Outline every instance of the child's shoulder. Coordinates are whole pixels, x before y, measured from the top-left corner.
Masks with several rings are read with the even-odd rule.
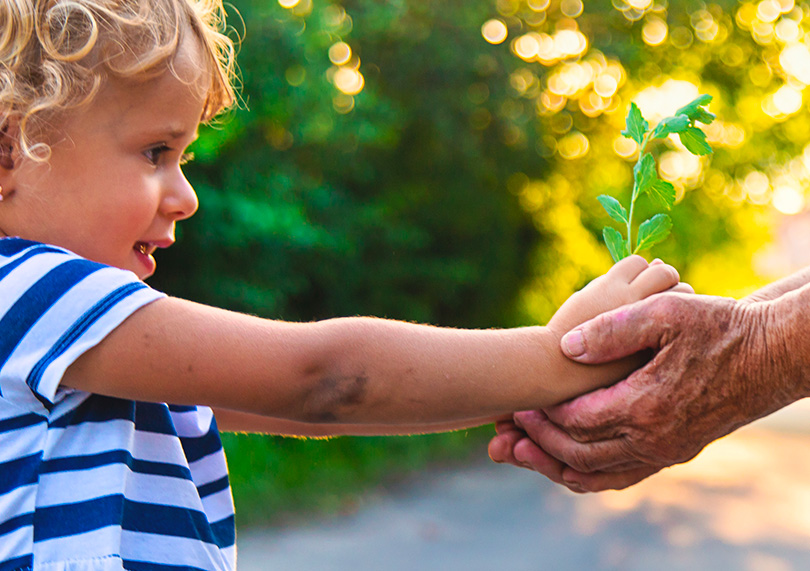
[[[150,288],[130,272],[87,260],[63,248],[16,238],[0,238],[0,331],[0,395],[27,409],[44,413],[54,404],[62,377],[66,369],[82,354],[96,345],[141,306],[164,296]]]

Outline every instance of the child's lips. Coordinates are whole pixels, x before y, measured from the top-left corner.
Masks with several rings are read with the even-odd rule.
[[[162,248],[167,248],[171,246],[174,242],[173,240],[160,240],[162,241],[150,242],[137,242],[134,248],[137,252],[145,256],[151,256],[157,249]]]
[[[148,241],[137,242],[133,248],[142,266],[143,271],[138,273],[140,278],[144,279],[152,275],[155,271],[156,267],[156,263],[153,255],[156,250],[160,248],[169,248],[174,242],[173,238],[154,242]]]
[[[143,255],[148,256],[152,254],[156,249],[155,247],[143,242],[138,242],[135,246],[136,251]]]

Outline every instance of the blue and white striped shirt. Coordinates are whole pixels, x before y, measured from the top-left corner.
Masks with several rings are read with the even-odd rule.
[[[82,354],[99,343],[137,309],[161,297],[131,273],[86,260],[59,248],[14,238],[0,239],[0,571],[108,571],[124,569],[136,571],[228,571],[235,567],[235,539],[233,507],[224,455],[212,411],[206,407],[180,406],[122,400],[59,387],[64,371]]]

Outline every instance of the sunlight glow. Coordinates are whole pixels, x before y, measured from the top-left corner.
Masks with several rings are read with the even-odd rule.
[[[285,8],[289,9],[293,8],[299,4],[300,0],[278,0],[279,5]]]

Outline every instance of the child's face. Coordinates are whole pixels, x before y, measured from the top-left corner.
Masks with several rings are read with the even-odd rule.
[[[176,70],[183,82],[168,72],[144,83],[110,79],[89,106],[70,112],[56,128],[50,160],[45,165],[17,155],[13,170],[0,173],[5,199],[0,205],[0,229],[6,234],[62,246],[89,259],[133,271],[143,280],[155,272],[154,251],[174,243],[175,223],[192,215],[198,206],[196,195],[180,169],[184,151],[195,138],[204,103],[205,91],[199,88],[208,78],[193,64],[197,51],[188,40],[177,57]]]

